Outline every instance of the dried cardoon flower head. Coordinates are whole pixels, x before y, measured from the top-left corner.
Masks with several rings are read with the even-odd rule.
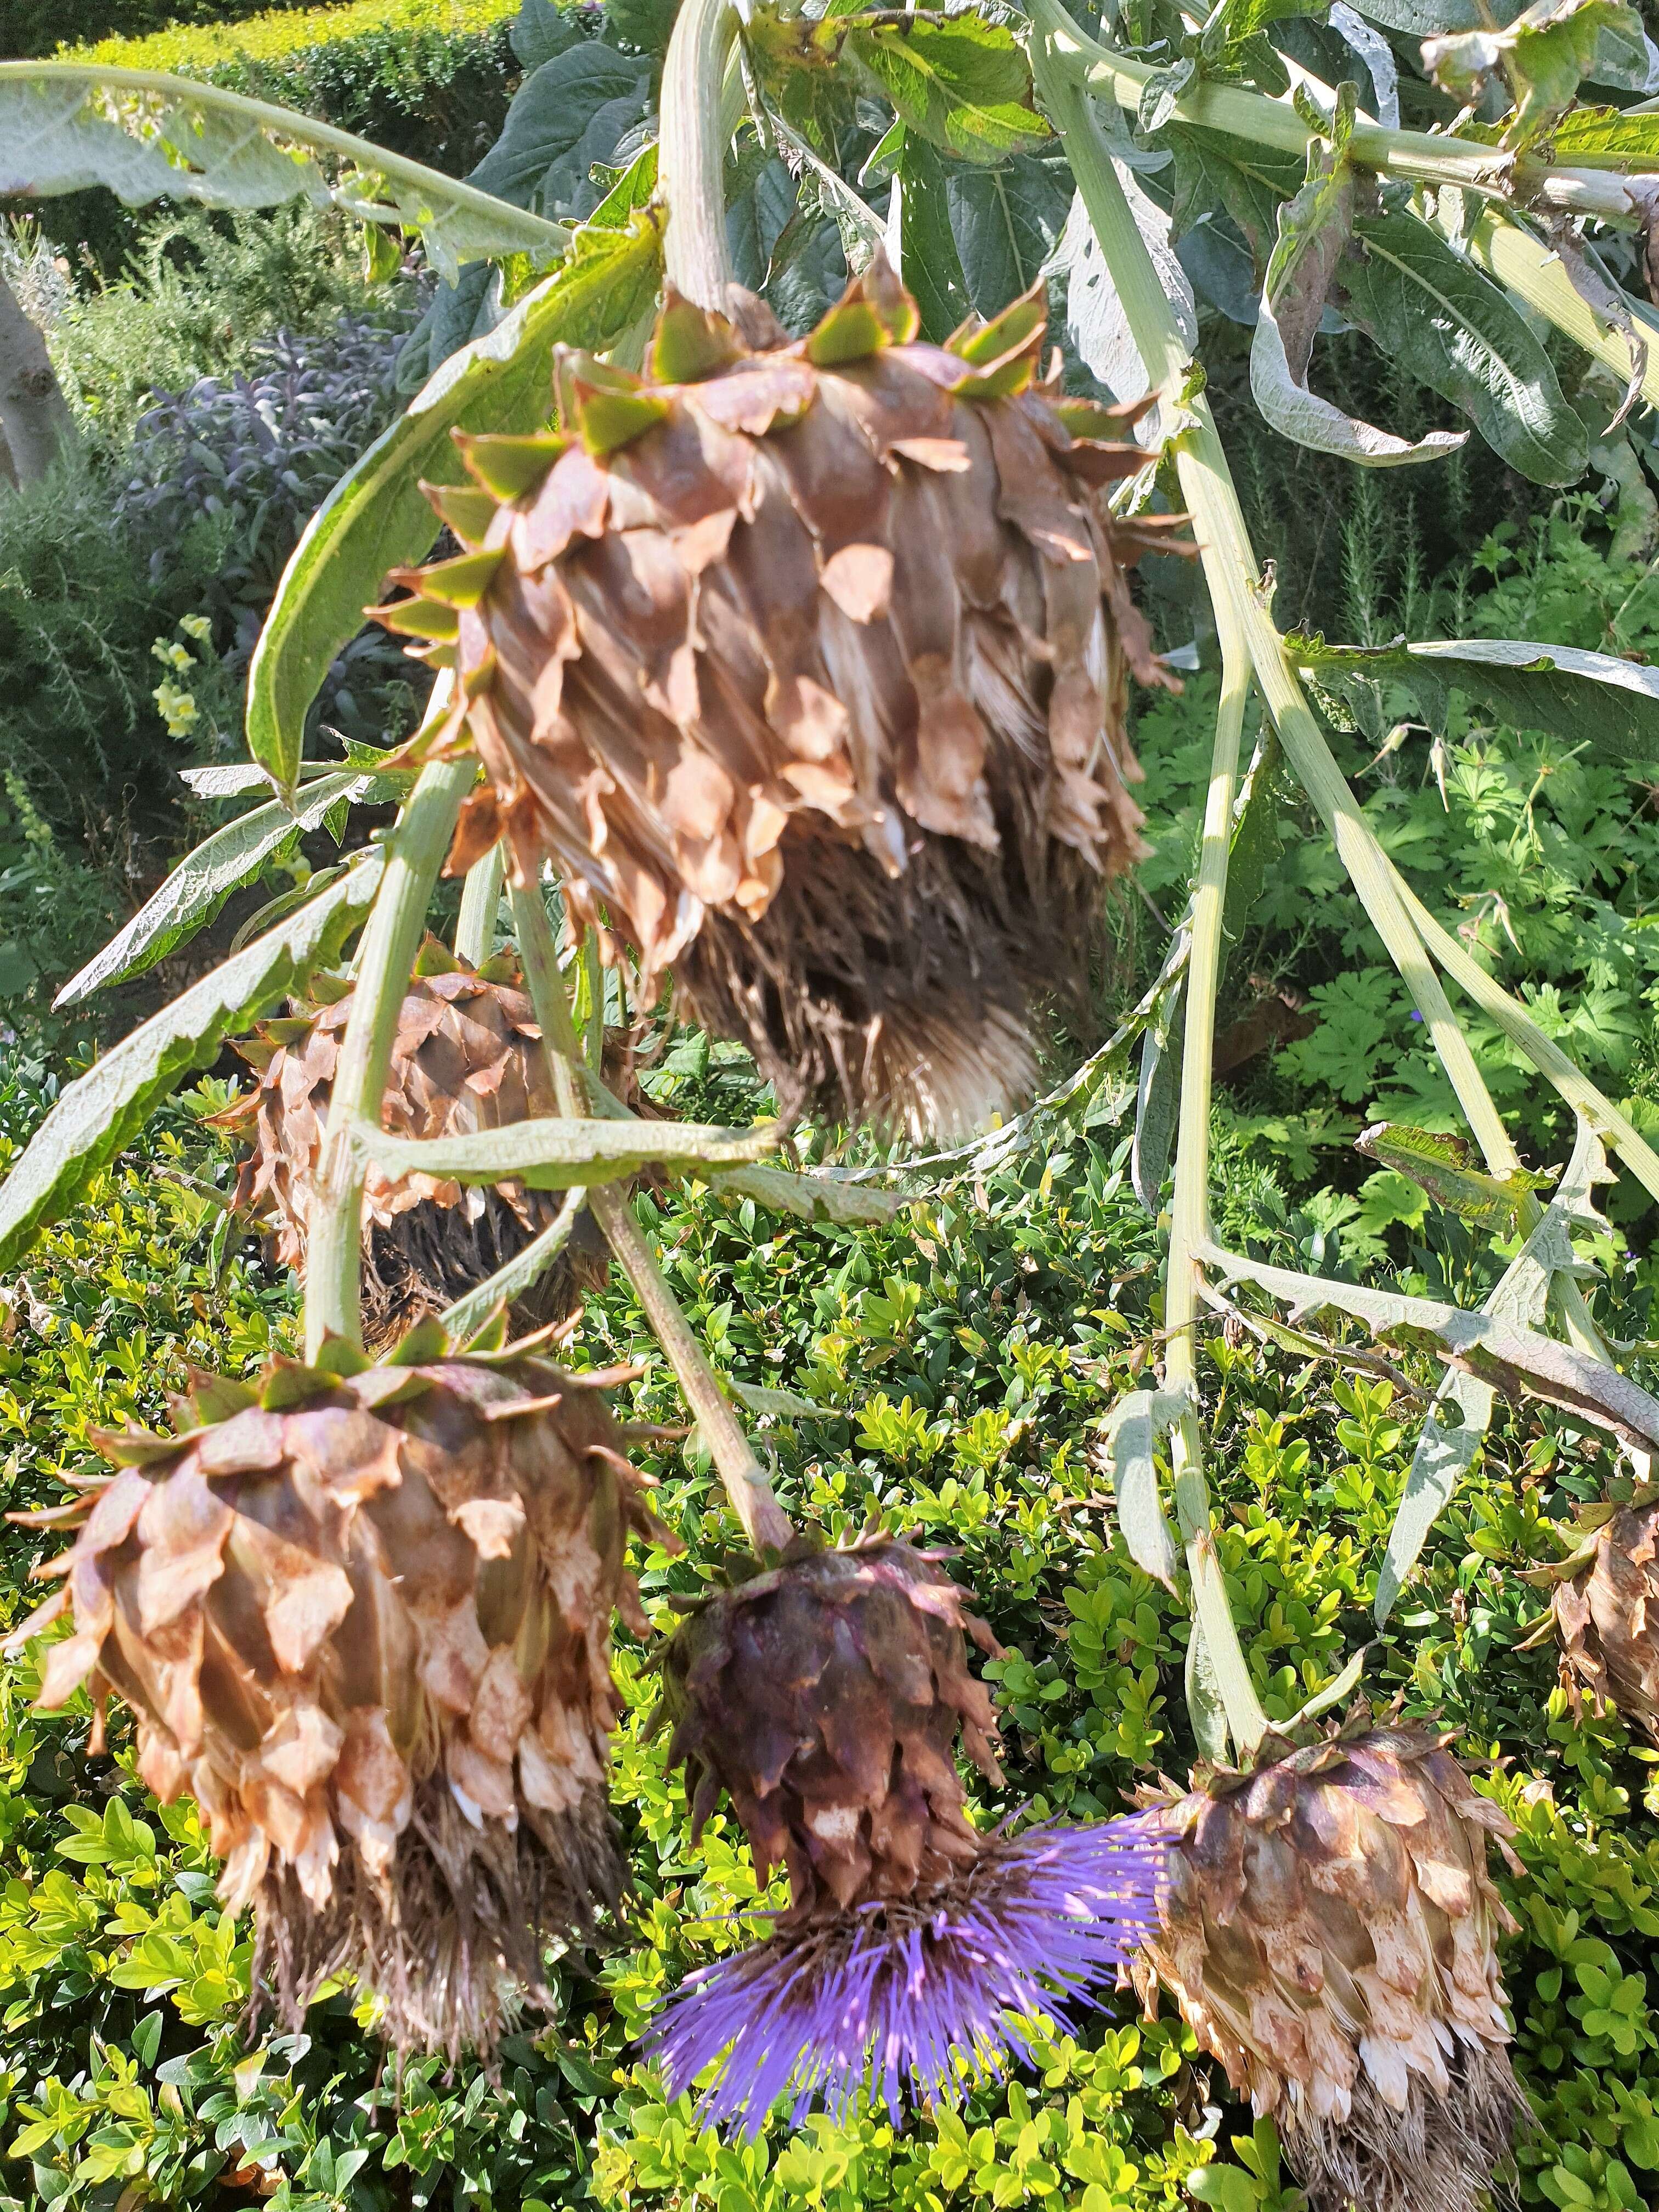
[[[1598,1508],[1584,1517],[1586,1540],[1555,1582],[1553,1605],[1554,1625],[1561,1643],[1563,1680],[1576,1700],[1588,1692],[1595,1711],[1601,1712],[1610,1697],[1622,1717],[1659,1743],[1659,1488],[1645,1487],[1625,1504]]]
[[[1126,672],[1167,684],[1125,578],[1143,545],[1166,541],[1158,520],[1118,522],[1102,494],[1146,461],[1116,415],[1035,382],[1047,313],[1039,291],[939,346],[917,343],[918,310],[879,257],[808,337],[791,344],[760,303],[733,295],[744,327],[670,295],[643,377],[565,350],[555,375],[560,428],[461,441],[477,490],[433,495],[468,550],[460,559],[393,576],[416,596],[376,611],[460,672],[459,709],[492,780],[462,828],[463,858],[507,831],[523,872],[550,856],[584,921],[607,920],[636,948],[647,985],[671,969],[695,1021],[751,1048],[788,1114],[810,1103],[935,1136],[972,1129],[1028,1091],[1035,1069],[1032,1003],[1083,981],[1103,883],[1140,852],[1124,718]]]
[[[87,1483],[70,1505],[24,1519],[78,1528],[73,1548],[39,1569],[62,1587],[9,1640],[14,1649],[69,1612],[74,1632],[45,1650],[41,1705],[54,1709],[87,1684],[99,1743],[112,1693],[136,1714],[140,1776],[164,1802],[192,1793],[224,1867],[219,1893],[231,1911],[255,1905],[254,2011],[267,2004],[295,2028],[319,1983],[343,1972],[382,2000],[384,2033],[398,2049],[489,2050],[517,2009],[550,2001],[542,1955],[549,1940],[586,1932],[625,1883],[605,1797],[607,1736],[619,1707],[608,1666],[612,1611],[639,1612],[623,1555],[629,1529],[652,1528],[596,1376],[567,1372],[526,1349],[453,1354],[429,1323],[387,1363],[370,1367],[336,1342],[319,1370],[278,1360],[253,1386],[198,1376],[174,1437],[127,1434],[99,1439],[118,1472]]]
[[[817,2098],[842,2114],[862,2087],[896,2112],[902,2096],[950,2097],[969,2075],[1001,2069],[1035,2014],[1058,2020],[1107,1982],[1153,1919],[1160,1853],[1154,1827],[1141,1820],[983,1834],[968,1822],[955,1755],[957,1737],[981,1772],[999,1780],[990,1698],[968,1669],[965,1631],[987,1651],[998,1647],[932,1556],[883,1539],[829,1551],[799,1542],[783,1561],[702,1603],[667,1648],[662,1717],[673,1722],[670,1762],[684,1762],[698,1832],[725,1789],[744,1829],[763,1882],[780,1863],[788,1869],[792,1901],[768,1940],[691,1978],[651,2037],[675,2094],[714,2065],[704,2116],[755,2133],[781,2095],[793,2095],[797,2119]]]
[[[429,939],[400,1008],[383,1109],[384,1127],[413,1140],[457,1137],[557,1113],[532,1012],[510,955],[474,969]],[[363,1337],[373,1351],[394,1342],[428,1314],[441,1312],[520,1254],[556,1218],[564,1194],[531,1189],[512,1179],[489,1188],[422,1175],[395,1180],[371,1166],[364,1194]],[[265,1024],[238,1048],[258,1072],[254,1086],[216,1122],[251,1144],[235,1192],[238,1209],[270,1221],[277,1260],[303,1274],[314,1175],[321,1158],[334,1073],[354,997],[348,981],[325,976],[312,979],[313,1006]],[[564,1318],[607,1273],[605,1245],[584,1213],[568,1247],[515,1310],[515,1322],[527,1331]]]
[[[1252,1771],[1198,1769],[1185,1796],[1171,1788],[1167,1831],[1176,1840],[1158,1931],[1131,1970],[1149,2007],[1161,1980],[1200,2041],[1259,2112],[1273,2115],[1316,2212],[1479,2212],[1507,2154],[1524,2104],[1513,2074],[1495,1936],[1515,1927],[1486,1873],[1486,1841],[1511,1832],[1502,1811],[1476,1793],[1440,1738],[1409,1727],[1373,1724],[1364,1707],[1310,1747],[1295,1750],[1271,1737]]]

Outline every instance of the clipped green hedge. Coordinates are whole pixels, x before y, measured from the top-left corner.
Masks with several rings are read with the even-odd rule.
[[[351,0],[344,6],[270,9],[240,22],[176,26],[139,39],[111,38],[76,48],[76,57],[117,66],[199,76],[234,90],[303,111],[441,168],[460,173],[477,161],[498,133],[518,69],[507,37],[520,0]]]
[[[222,23],[279,7],[301,8],[307,0],[0,0],[0,57],[20,58],[50,55],[58,49],[109,36],[136,37],[175,26]]]

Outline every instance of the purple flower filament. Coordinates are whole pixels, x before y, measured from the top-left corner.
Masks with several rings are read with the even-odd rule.
[[[713,2067],[698,2109],[702,2120],[754,2137],[779,2100],[791,2095],[793,2124],[817,2101],[842,2123],[862,2089],[898,2121],[905,2100],[953,2100],[971,2080],[1003,2072],[1012,2055],[1025,2059],[1039,2014],[1066,2029],[1155,1925],[1164,1856],[1157,1816],[1139,1815],[1086,1828],[1041,1825],[1017,1837],[989,1836],[977,1861],[944,1889],[914,1899],[878,1901],[789,1929],[690,1976],[646,2041],[676,2096]]]

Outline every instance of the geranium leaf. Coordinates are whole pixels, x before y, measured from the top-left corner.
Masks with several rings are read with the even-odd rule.
[[[655,293],[660,237],[653,220],[637,216],[617,229],[598,222],[583,227],[563,267],[525,299],[497,330],[447,361],[401,417],[364,455],[319,509],[288,565],[255,653],[250,673],[247,728],[250,749],[283,787],[291,787],[301,757],[307,715],[335,656],[356,632],[389,568],[421,562],[439,535],[439,520],[420,489],[421,479],[453,484],[465,476],[451,432],[489,433],[544,419],[550,410],[550,361],[556,343],[602,350],[636,321]]]
[[[383,854],[370,851],[319,896],[204,978],[103,1056],[88,1073],[64,1091],[0,1189],[0,1270],[10,1270],[38,1228],[64,1212],[93,1176],[115,1157],[158,1105],[189,1074],[216,1061],[226,1037],[245,1028],[302,984],[314,966],[329,964],[369,908],[383,870]]]

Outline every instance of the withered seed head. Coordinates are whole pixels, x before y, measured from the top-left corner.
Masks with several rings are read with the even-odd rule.
[[[1610,1698],[1625,1720],[1659,1744],[1659,1489],[1646,1489],[1615,1509],[1601,1509],[1586,1549],[1554,1587],[1553,1604],[1556,1629],[1561,1643],[1563,1680],[1576,1701],[1587,1694],[1598,1712]]]
[[[1169,519],[1119,523],[1103,494],[1146,462],[1115,415],[1035,382],[1046,313],[1036,294],[939,347],[916,342],[917,309],[878,257],[811,336],[792,345],[775,325],[757,351],[731,323],[670,295],[644,377],[567,351],[555,373],[560,428],[461,442],[479,491],[433,495],[470,550],[459,560],[394,577],[416,596],[376,611],[460,672],[457,727],[469,730],[492,780],[461,830],[466,856],[506,829],[524,872],[552,858],[579,917],[612,923],[636,948],[647,982],[672,969],[693,1019],[751,1047],[788,1113],[811,1103],[935,1136],[969,1130],[1028,1091],[1036,1068],[1033,1004],[1085,977],[1103,883],[1140,851],[1124,718],[1126,674],[1164,684],[1125,571]]]
[[[401,1006],[383,1110],[383,1126],[415,1140],[459,1136],[557,1113],[532,1009],[510,957],[476,971],[429,939]],[[371,1166],[364,1199],[363,1337],[377,1351],[487,1280],[552,1222],[563,1194],[529,1189],[512,1180],[489,1189],[420,1175],[395,1182]],[[252,1145],[235,1190],[238,1210],[270,1222],[278,1261],[303,1273],[313,1176],[320,1161],[335,1068],[355,998],[348,983],[314,982],[321,1003],[263,1025],[238,1048],[256,1069],[255,1085],[215,1123]],[[604,1243],[584,1215],[569,1245],[514,1314],[519,1326],[530,1330],[565,1317],[608,1274]]]
[[[619,1707],[608,1667],[612,1612],[639,1613],[623,1553],[629,1528],[653,1531],[599,1389],[523,1351],[451,1356],[430,1323],[394,1363],[368,1367],[334,1344],[331,1372],[278,1361],[252,1387],[199,1376],[178,1436],[100,1437],[118,1473],[35,1523],[79,1523],[74,1547],[39,1571],[64,1577],[58,1592],[9,1639],[15,1649],[67,1611],[74,1632],[45,1651],[40,1704],[57,1708],[86,1683],[101,1728],[112,1693],[137,1715],[139,1775],[164,1802],[192,1793],[224,1868],[219,1892],[230,1910],[256,1905],[255,2010],[268,2003],[294,2028],[320,1981],[344,1972],[383,2001],[383,2031],[399,2049],[489,2050],[517,2007],[549,2001],[542,1953],[550,1939],[587,1931],[624,1885],[605,1798],[607,1737]]]
[[[902,1542],[883,1541],[837,1551],[799,1544],[787,1561],[708,1599],[677,1633],[663,1659],[664,1715],[673,1722],[669,1764],[685,1765],[696,1836],[726,1790],[748,1838],[763,1881],[781,1863],[788,1870],[793,1901],[785,1925],[937,1887],[977,1856],[981,1841],[964,1816],[965,1792],[954,1760],[957,1738],[987,1778],[999,1781],[994,1710],[985,1687],[968,1672],[964,1631],[989,1653],[1000,1650],[985,1625],[965,1609],[963,1593],[924,1555]]]
[[[1163,1814],[1174,1846],[1159,1928],[1133,1970],[1149,2008],[1161,1981],[1200,2042],[1260,2112],[1274,2116],[1316,2212],[1480,2212],[1525,2107],[1507,2056],[1510,2038],[1494,1938],[1514,1925],[1486,1873],[1486,1841],[1511,1832],[1501,1810],[1475,1793],[1441,1739],[1413,1728],[1372,1724],[1362,1706],[1349,1725],[1298,1751],[1272,1739],[1253,1771],[1201,1771]]]
[[[953,2099],[968,2078],[1026,2052],[1034,2014],[1064,2021],[1110,1979],[1152,1918],[1162,1851],[1144,1821],[981,1833],[969,1822],[955,1756],[957,1739],[983,1774],[998,1779],[990,1699],[967,1670],[966,1634],[991,1651],[995,1643],[930,1556],[884,1539],[830,1551],[799,1543],[781,1564],[709,1599],[678,1634],[665,1656],[663,1716],[675,1723],[670,1760],[684,1762],[699,1831],[725,1788],[746,1832],[762,1880],[781,1862],[790,1874],[791,1903],[768,1940],[690,1978],[649,2038],[675,2094],[712,2069],[703,2113],[753,2134],[779,2096],[792,2096],[797,2120],[817,2100],[842,2118],[862,2089],[897,2113],[904,2097]]]

